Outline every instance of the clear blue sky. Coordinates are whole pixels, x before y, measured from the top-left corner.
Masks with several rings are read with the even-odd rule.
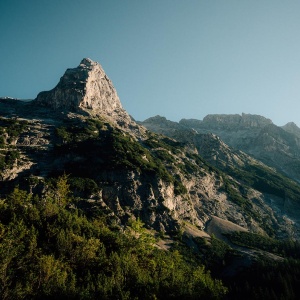
[[[182,118],[194,118],[201,119],[206,115],[212,113],[245,113],[260,114],[272,119],[275,124],[282,125],[292,120],[300,127],[300,1],[287,0],[97,0],[0,0],[0,96],[8,96],[20,98],[35,98],[39,91],[52,89],[56,85],[66,68],[76,67],[82,58],[87,57],[99,62],[115,85],[124,108],[138,121],[158,114],[176,121]]]

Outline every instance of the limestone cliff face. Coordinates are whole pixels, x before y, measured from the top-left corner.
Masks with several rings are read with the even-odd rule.
[[[81,62],[78,67],[69,69],[68,68],[55,88],[49,91],[40,92],[35,100],[35,102],[39,105],[51,108],[55,110],[60,110],[78,112],[86,111],[90,114],[100,114],[119,119],[122,118],[125,120],[129,121],[130,117],[122,107],[120,100],[114,87],[111,81],[107,76],[99,63],[95,62],[88,58],[84,58]]]
[[[267,125],[272,124],[272,121],[262,116],[242,113],[242,115],[237,114],[229,115],[223,114],[219,114],[207,115],[203,120],[202,126],[217,127],[221,126],[224,127],[230,127],[251,128],[249,127],[257,128],[261,128]]]
[[[272,123],[272,121],[264,117],[256,115],[245,114],[237,115],[207,115],[202,121],[193,119],[191,120],[183,119],[178,123],[187,128],[193,129],[200,133],[212,133],[218,136],[229,146],[239,150],[243,151],[270,166],[273,167],[299,182],[300,178],[299,174],[300,168],[300,129],[293,123],[289,123],[281,128]]]

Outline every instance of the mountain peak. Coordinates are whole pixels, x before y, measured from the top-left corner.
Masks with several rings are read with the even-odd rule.
[[[149,118],[143,121],[143,122],[150,123],[155,123],[159,121],[160,122],[165,122],[167,121],[166,117],[158,115],[157,115],[153,117],[151,117]]]
[[[293,122],[289,122],[283,126],[281,127],[288,127],[298,129],[300,128]]]
[[[281,127],[286,131],[295,135],[299,138],[300,138],[300,128],[293,122],[289,122],[285,125]]]
[[[100,64],[94,61],[89,58],[83,58],[81,62],[80,61],[80,66],[85,66],[90,67],[95,65],[99,65]]]
[[[62,77],[56,87],[49,91],[40,92],[35,100],[36,104],[56,110],[65,111],[73,111],[77,112],[84,111],[91,114],[95,113],[114,117],[121,114],[123,118],[130,118],[125,110],[123,109],[116,91],[111,81],[107,76],[99,63],[94,61],[89,58],[83,58],[78,67],[67,69]]]

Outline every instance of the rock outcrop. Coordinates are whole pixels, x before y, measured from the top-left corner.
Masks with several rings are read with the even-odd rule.
[[[65,73],[61,78],[59,82],[55,88],[49,91],[44,91],[38,94],[38,95],[34,102],[39,105],[51,108],[57,111],[86,112],[92,115],[98,114],[107,116],[116,120],[131,123],[131,118],[122,107],[120,100],[114,87],[111,81],[107,76],[99,63],[95,62],[88,58],[84,58],[81,62],[78,67],[67,69]]]

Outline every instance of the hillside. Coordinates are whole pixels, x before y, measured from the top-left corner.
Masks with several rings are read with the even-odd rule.
[[[178,123],[169,121],[162,117],[157,116],[146,120],[140,123],[150,130],[167,135],[180,141],[189,147],[194,147],[196,152],[206,161],[234,179],[240,186],[238,194],[245,197],[246,191],[250,187],[257,198],[254,200],[264,207],[267,204],[268,208],[265,207],[265,211],[271,211],[285,219],[288,217],[290,223],[299,224],[299,190],[299,184],[275,169],[273,164],[268,165],[242,151],[237,143],[243,143],[243,139],[239,136],[245,134],[244,140],[248,140],[247,135],[261,134],[265,131],[270,131],[269,127],[273,126],[275,130],[280,132],[283,130],[269,123],[272,121],[262,118],[264,117],[249,116],[242,122],[242,117],[237,115],[232,118],[223,114],[220,118],[214,117],[217,121],[181,121]],[[201,129],[202,123],[205,123],[204,127],[212,132],[218,128],[225,128],[228,142],[236,140],[235,148],[226,144],[217,136],[213,133],[199,133],[197,130]],[[276,164],[282,167],[289,168],[279,158]],[[268,145],[268,139],[262,138],[261,145]],[[237,121],[241,123],[240,128],[241,132],[236,133],[237,127]],[[269,156],[268,152],[264,152],[264,156]],[[212,129],[209,129],[208,123],[212,125]],[[249,136],[249,144],[250,146],[251,139]],[[296,139],[295,135],[291,141]],[[241,203],[241,199],[236,201]],[[279,224],[278,220],[274,223]],[[285,132],[284,136],[289,134]],[[278,227],[276,231],[278,234]]]
[[[106,299],[112,299],[116,295],[122,298],[141,297],[148,285],[153,287],[147,295],[148,299],[186,297],[197,299],[195,286],[207,277],[211,287],[197,292],[213,299],[223,297],[227,289],[215,278],[221,278],[227,267],[234,276],[239,272],[235,265],[255,264],[262,255],[272,262],[275,258],[290,257],[296,251],[278,253],[273,249],[274,241],[280,240],[284,244],[288,238],[296,250],[299,237],[300,185],[279,172],[274,168],[231,146],[212,133],[200,133],[187,122],[172,122],[160,117],[154,117],[138,125],[124,109],[112,83],[99,64],[89,59],[83,59],[78,67],[66,71],[55,88],[50,91],[40,93],[35,100],[25,102],[13,99],[0,99],[0,187],[2,216],[1,221],[1,252],[16,236],[16,228],[35,241],[35,246],[29,246],[27,238],[19,241],[27,249],[34,249],[28,257],[14,243],[15,253],[2,252],[3,260],[12,261],[11,266],[3,263],[1,268],[14,274],[2,277],[2,297],[13,298],[10,289],[19,295],[18,284],[23,290],[29,281],[15,281],[20,265],[19,256],[26,261],[24,268],[29,276],[37,276],[34,271],[30,272],[30,264],[48,263],[57,266],[56,274],[69,274],[40,285],[37,278],[34,284],[38,286],[36,294],[32,285],[25,297],[54,297],[55,293],[47,288],[47,283],[57,288],[58,296],[83,298],[86,289],[87,298],[100,295]],[[150,283],[149,274],[143,273],[143,264],[147,264],[144,270],[152,270],[158,279],[161,258],[176,261],[176,252],[182,259],[178,274],[173,273],[172,281],[182,287],[186,284],[183,279],[184,272],[199,275],[199,281],[193,281],[187,290],[178,289],[177,297],[175,285],[170,285],[168,274],[164,282],[157,281]],[[279,129],[262,117],[253,122],[251,118],[244,121],[244,128],[255,127],[254,139],[263,132],[261,126],[269,133],[271,129],[286,141],[298,143],[293,133]],[[115,263],[124,276],[121,280],[124,284],[116,290],[112,287],[116,272],[105,268],[105,277],[101,271],[102,266]],[[137,250],[129,243],[138,243],[137,247],[150,248],[146,262],[134,254]],[[248,237],[233,236],[237,231],[257,235],[262,244],[248,244]],[[134,259],[140,270],[127,282],[123,272],[127,267],[136,268],[131,264]],[[125,235],[133,224],[141,229],[151,241],[146,243],[139,239],[141,232]],[[86,276],[91,276],[94,287],[87,287],[81,284]],[[88,251],[86,263],[80,255],[71,256],[73,252],[84,251]],[[124,257],[126,251],[130,252],[127,265],[118,264]],[[94,261],[104,251],[107,256],[102,262]],[[212,271],[212,279],[208,273],[198,271],[204,266]],[[234,128],[237,116],[225,129]],[[134,290],[134,282],[140,280],[139,290]],[[170,252],[171,258],[162,250],[153,250],[162,247]],[[271,239],[269,248],[265,250],[266,238]],[[63,289],[65,285],[73,285],[74,289]],[[241,242],[249,250],[245,251],[240,248]],[[199,269],[192,269],[194,259]],[[85,271],[78,271],[82,263]],[[162,293],[165,288],[168,296]]]

